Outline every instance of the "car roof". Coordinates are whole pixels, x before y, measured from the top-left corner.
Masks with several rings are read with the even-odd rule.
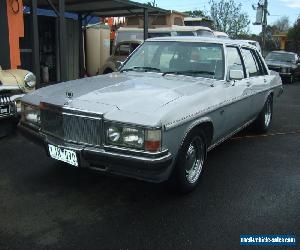
[[[229,37],[227,33],[219,31],[213,31],[214,35],[217,36],[224,36]]]
[[[148,31],[151,33],[162,32],[181,31],[192,31],[203,30],[212,31],[209,27],[201,26],[187,26],[173,25],[171,26],[164,27],[150,28]],[[121,32],[132,31],[139,32],[143,32],[144,30],[143,28],[131,27],[121,27],[117,30]]]
[[[282,51],[272,51],[269,53],[278,53],[289,54],[296,55],[296,53],[292,52],[284,51],[280,50]]]
[[[167,41],[186,42],[195,42],[212,43],[228,45],[235,45],[242,46],[246,47],[253,48],[257,49],[257,47],[246,42],[242,40],[234,40],[221,38],[213,37],[190,36],[174,36],[172,37],[160,37],[147,39],[147,41],[151,42],[156,41]]]

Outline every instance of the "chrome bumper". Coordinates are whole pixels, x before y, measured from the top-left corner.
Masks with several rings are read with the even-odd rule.
[[[56,138],[44,134],[37,130],[35,130],[25,124],[20,123],[19,126],[21,133],[30,140],[42,145],[45,149],[48,156],[49,156],[48,148],[48,144],[76,151],[79,159],[80,167],[87,168],[110,174],[114,174],[157,183],[162,182],[168,179],[171,173],[173,164],[173,156],[167,151],[155,154],[148,154],[140,152],[132,152],[128,150],[106,147],[97,148],[73,143],[68,143]]]

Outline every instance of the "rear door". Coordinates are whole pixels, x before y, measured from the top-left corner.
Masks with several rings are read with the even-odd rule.
[[[247,84],[250,89],[249,90],[251,94],[251,110],[250,112],[252,117],[257,116],[264,106],[266,91],[268,91],[269,85],[271,81],[271,76],[269,75],[262,58],[260,54],[254,49],[246,47],[243,47],[242,50],[243,55],[245,64],[247,71],[247,79],[246,77]]]
[[[229,105],[224,106],[224,126],[226,129],[226,135],[236,130],[248,122],[251,117],[251,107],[250,88],[248,85],[248,81],[245,68],[242,57],[239,47],[235,46],[226,46],[226,53],[227,75],[229,75],[230,70],[240,70],[244,72],[244,78],[240,80],[229,80],[225,86],[223,94],[226,96],[226,101]]]

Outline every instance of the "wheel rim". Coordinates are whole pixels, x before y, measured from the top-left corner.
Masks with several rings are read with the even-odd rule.
[[[271,121],[272,112],[271,103],[269,99],[266,104],[265,119],[265,126],[268,127]]]
[[[196,137],[190,144],[186,153],[185,165],[186,177],[187,181],[191,184],[195,183],[198,179],[202,171],[203,166],[204,162],[205,150],[204,151],[205,146],[202,139],[200,137]]]

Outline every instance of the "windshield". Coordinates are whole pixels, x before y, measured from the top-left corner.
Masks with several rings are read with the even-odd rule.
[[[195,42],[182,42],[156,41],[154,42],[146,42],[133,54],[122,68],[121,71],[138,71],[142,72],[149,71],[164,73],[170,73],[187,75],[198,76],[217,79],[224,79],[224,59],[223,46],[219,44]]]
[[[295,57],[294,54],[286,53],[285,53],[272,52],[267,55],[266,60],[278,61],[285,62],[293,62],[295,61]]]

